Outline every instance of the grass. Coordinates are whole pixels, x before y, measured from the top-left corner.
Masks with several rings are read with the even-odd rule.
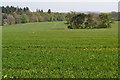
[[[0,79],[2,79],[2,26],[0,26]]]
[[[117,78],[118,76],[118,35],[118,29],[117,22],[114,23],[110,29],[82,29],[70,30],[66,28],[66,25],[64,25],[64,22],[42,22],[40,23],[36,23],[20,24],[9,26],[4,26],[3,29],[3,59],[2,57],[3,65],[2,63],[3,69],[3,76],[5,76],[9,78]]]

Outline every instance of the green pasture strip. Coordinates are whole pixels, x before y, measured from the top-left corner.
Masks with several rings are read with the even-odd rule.
[[[0,26],[0,79],[2,79],[2,26]]]

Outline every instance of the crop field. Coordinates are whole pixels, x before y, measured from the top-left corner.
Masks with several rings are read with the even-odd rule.
[[[3,28],[2,43],[2,77],[6,76],[8,78],[117,78],[118,76],[118,29],[117,22],[115,22],[112,26],[112,28],[104,29],[77,29],[71,30],[73,29],[67,29],[65,24],[63,23],[65,22],[42,22],[40,23],[34,23],[20,24],[8,26],[4,26]]]

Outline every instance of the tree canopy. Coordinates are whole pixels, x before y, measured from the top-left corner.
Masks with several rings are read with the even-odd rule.
[[[26,14],[22,14],[22,22],[25,23],[29,22],[29,19],[27,15]]]
[[[73,29],[79,29],[94,28],[110,28],[111,27],[111,23],[113,23],[113,18],[112,18],[110,13],[102,13],[98,15],[97,14],[97,18],[96,20],[96,15],[94,14],[90,14],[80,13],[70,12],[72,13],[68,13],[66,16],[66,19],[67,23],[64,23],[68,25],[68,28]]]
[[[2,6],[2,16],[3,18],[2,25],[9,25],[23,23],[36,22],[57,21],[67,21],[66,23],[68,26],[68,28],[73,29],[77,29],[94,28],[109,28],[111,27],[111,23],[113,23],[113,17],[115,21],[116,20],[120,20],[120,17],[118,15],[120,12],[116,13],[118,12],[106,13],[98,13],[100,14],[92,13],[87,13],[89,14],[81,13],[74,12],[66,13],[52,12],[51,9],[47,9],[49,10],[46,12],[41,9],[36,9],[36,12],[31,12],[29,8],[27,7],[22,8],[18,7],[10,6],[5,6],[7,7]]]
[[[53,21],[65,21],[65,13],[59,13],[55,12],[57,13],[51,11],[51,9],[48,9],[48,12],[44,12],[42,9],[36,9],[36,12],[31,12],[29,8],[28,7],[20,8],[21,7],[8,6],[4,7],[3,5],[2,9],[3,21],[2,20],[3,25],[9,25],[23,23],[34,22],[38,22]],[[11,19],[13,20],[10,20]]]

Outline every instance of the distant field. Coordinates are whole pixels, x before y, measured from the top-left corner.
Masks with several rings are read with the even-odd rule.
[[[3,58],[2,57],[3,62],[2,66],[3,68],[3,76],[7,75],[7,77],[20,78],[116,78],[118,75],[117,70],[118,72],[118,29],[117,22],[114,23],[110,29],[80,29],[70,30],[66,28],[66,25],[64,25],[64,22],[42,22],[40,23],[36,23],[20,24],[9,26],[4,26],[3,29],[3,54],[2,52]]]

